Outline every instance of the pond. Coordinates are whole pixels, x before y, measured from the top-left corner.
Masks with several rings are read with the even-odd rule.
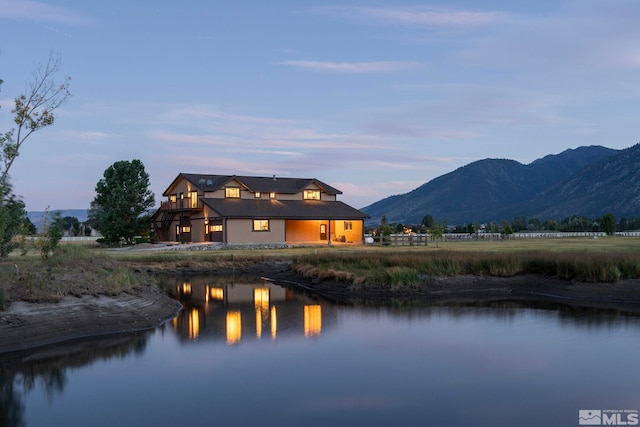
[[[53,348],[46,357],[35,356],[29,364],[0,369],[0,425],[49,426],[208,426],[252,426],[256,425],[305,426],[429,426],[572,425],[596,421],[634,424],[640,404],[640,372],[637,368],[640,351],[640,319],[607,312],[566,308],[530,308],[510,303],[488,307],[472,306],[420,307],[336,305],[284,289],[256,278],[193,277],[177,279],[173,289],[186,307],[175,319],[145,334],[76,343],[62,350]]]

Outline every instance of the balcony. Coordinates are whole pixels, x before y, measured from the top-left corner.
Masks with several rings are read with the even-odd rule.
[[[185,198],[183,199],[178,199],[175,201],[165,201],[161,202],[160,210],[167,211],[177,212],[188,211],[201,211],[203,208],[201,203],[197,199],[193,204],[191,198]]]

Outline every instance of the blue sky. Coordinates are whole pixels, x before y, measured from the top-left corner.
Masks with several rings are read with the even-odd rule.
[[[158,203],[164,190],[179,172],[318,178],[343,191],[341,199],[359,209],[390,195],[405,193],[436,177],[481,158],[507,158],[527,163],[545,155],[589,144],[621,149],[639,142],[640,87],[640,4],[637,0],[441,1],[192,1],[110,2],[0,0],[0,102],[0,132],[10,129],[12,99],[22,93],[33,70],[53,52],[63,58],[59,81],[70,75],[72,98],[57,114],[55,124],[27,141],[11,172],[15,193],[21,195],[29,210],[87,208],[94,196],[95,184],[112,162],[137,158],[145,164]]]

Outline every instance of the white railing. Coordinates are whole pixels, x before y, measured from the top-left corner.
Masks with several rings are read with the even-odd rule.
[[[577,237],[594,238],[606,236],[605,232],[519,232],[508,235],[503,235],[499,233],[447,233],[443,234],[439,241],[464,241],[487,240],[518,239],[547,238],[568,238]],[[392,234],[384,236],[383,243],[388,245],[401,246],[423,246],[436,241],[432,234]],[[380,244],[380,236],[374,236],[370,234],[365,234],[365,244]],[[628,231],[624,232],[616,232],[615,236],[632,237],[640,237],[640,231]]]

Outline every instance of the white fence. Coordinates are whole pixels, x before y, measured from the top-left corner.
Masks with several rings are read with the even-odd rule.
[[[91,244],[95,244],[96,242],[100,237],[96,236],[79,236],[73,237],[69,236],[65,236],[61,238],[60,242],[63,243],[74,243]]]
[[[596,238],[607,235],[603,232],[527,232],[525,233],[515,233],[508,235],[503,235],[499,233],[444,233],[439,241],[492,241],[512,239],[554,238],[571,238],[575,237]],[[383,237],[383,244],[387,245],[402,246],[425,246],[436,241],[432,234],[392,234]],[[373,236],[369,234],[365,234],[365,240],[366,244],[374,244],[381,245],[380,236]],[[640,231],[631,231],[627,232],[616,232],[615,236],[632,237],[640,237]]]
[[[88,236],[76,237],[64,236],[60,239],[59,243],[77,244],[86,245],[97,245],[96,240],[100,238],[96,236]],[[33,241],[35,241],[39,238],[35,236],[28,236],[27,239]]]

